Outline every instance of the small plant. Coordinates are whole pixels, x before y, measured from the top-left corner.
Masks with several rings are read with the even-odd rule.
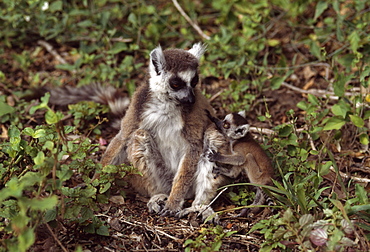
[[[222,239],[230,236],[237,231],[224,231],[222,227],[217,225],[217,226],[209,228],[201,228],[199,231],[199,236],[195,238],[195,240],[191,239],[187,239],[184,244],[185,250],[186,252],[194,250],[199,251],[205,252],[210,251],[219,251],[221,247],[222,243]]]
[[[132,167],[116,166],[108,166],[103,169],[100,164],[90,158],[97,150],[98,145],[92,144],[85,136],[70,137],[76,130],[75,126],[61,126],[62,113],[53,111],[47,104],[49,98],[48,94],[41,99],[41,103],[31,108],[29,112],[34,113],[38,110],[46,110],[45,119],[48,124],[34,127],[36,128],[27,127],[21,130],[12,125],[8,131],[9,142],[0,143],[1,153],[0,178],[3,184],[0,190],[0,216],[2,220],[0,226],[0,233],[8,239],[0,241],[2,245],[9,251],[26,251],[35,241],[35,229],[42,223],[56,223],[61,222],[78,224],[86,233],[94,233],[105,236],[109,234],[108,227],[93,214],[99,210],[97,203],[104,203],[108,201],[107,194],[114,180],[114,174],[120,174],[121,179],[129,172],[133,172]],[[89,109],[95,113],[96,108],[89,108],[86,115],[81,114],[76,107],[70,113],[74,115],[76,124],[80,124],[82,116],[89,116]],[[100,178],[91,182],[94,173],[101,173]],[[79,174],[80,181],[71,180],[74,174]],[[77,106],[84,106],[89,104],[78,104]]]
[[[355,233],[355,226],[359,224],[356,221],[359,208],[366,212],[362,214],[369,214],[370,205],[368,203],[368,196],[363,187],[356,185],[356,193],[361,197],[349,199],[344,206],[337,200],[331,199],[329,204],[325,204],[325,208],[313,214],[306,214],[298,215],[291,208],[287,208],[283,213],[272,216],[270,219],[262,220],[258,223],[254,225],[250,232],[258,230],[263,234],[266,240],[262,245],[260,251],[270,251],[275,248],[281,247],[282,249],[295,248],[305,251],[315,250],[320,249],[320,251],[343,251],[347,248],[355,248],[358,246]],[[370,226],[361,224],[364,229],[368,230]]]

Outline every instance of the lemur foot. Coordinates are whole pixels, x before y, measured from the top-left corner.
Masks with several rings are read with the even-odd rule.
[[[210,206],[202,205],[195,205],[197,206],[192,206],[188,208],[186,208],[182,210],[176,214],[176,217],[181,218],[182,218],[194,212],[198,212],[197,216],[201,216],[203,222],[207,221],[207,223],[214,224],[218,225],[220,222],[219,216],[216,214]]]
[[[246,208],[242,209],[242,210],[238,216],[239,217],[247,217],[252,218],[257,214],[259,213],[264,209],[260,207],[253,207],[251,208]],[[251,206],[253,206],[252,204]]]
[[[162,216],[174,216],[179,212],[182,210],[183,202],[184,201],[171,201],[171,199],[168,199],[165,206],[161,211],[159,214]]]
[[[153,213],[157,213],[157,214],[161,212],[164,208],[167,200],[168,199],[168,195],[164,194],[159,194],[152,196],[147,204],[148,207],[150,212]]]

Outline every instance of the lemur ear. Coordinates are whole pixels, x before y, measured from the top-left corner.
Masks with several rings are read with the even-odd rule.
[[[166,63],[165,59],[161,46],[159,45],[158,47],[151,51],[150,56],[150,61],[149,68],[150,74],[152,77],[155,73],[155,75],[159,75],[162,74],[165,68]]]
[[[250,125],[248,124],[243,124],[245,125],[241,125],[236,128],[235,133],[235,138],[238,139],[244,137],[249,131]]]
[[[245,118],[246,118],[246,111],[244,110],[237,113],[239,114],[239,115]]]
[[[203,55],[206,50],[207,46],[206,44],[203,44],[199,42],[199,43],[194,44],[192,48],[188,50],[188,52],[195,56],[198,60],[199,60],[202,55]]]

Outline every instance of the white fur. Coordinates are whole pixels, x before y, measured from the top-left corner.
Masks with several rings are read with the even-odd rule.
[[[177,74],[182,80],[186,82],[188,86],[190,86],[190,82],[194,76],[195,76],[196,72],[195,70],[190,70],[186,71],[178,72]]]
[[[246,111],[244,110],[239,112],[238,113],[238,114],[245,118],[246,118]]]
[[[166,165],[175,175],[178,170],[180,163],[184,156],[185,156],[188,145],[187,141],[182,137],[182,130],[184,126],[184,123],[182,119],[181,112],[174,102],[164,100],[160,100],[156,97],[152,97],[152,99],[147,103],[146,108],[143,114],[143,119],[140,128],[148,130],[154,139]],[[177,148],[173,147],[177,146]]]
[[[188,50],[188,52],[195,56],[198,60],[199,60],[202,55],[203,55],[206,50],[206,45],[199,42],[199,43],[194,44],[192,48]]]
[[[214,163],[209,161],[207,157],[204,155],[202,155],[198,163],[197,171],[195,176],[196,176],[195,194],[196,196],[192,204],[194,206],[206,204],[208,204],[208,200],[209,191],[213,190],[213,186],[214,176],[212,172],[214,165]]]
[[[151,51],[150,56],[149,68],[150,76],[154,76],[158,74],[157,73],[155,70],[155,66],[153,65],[153,61],[152,61],[154,58],[157,59],[157,60],[159,64],[159,69],[161,72],[162,74],[163,66],[165,66],[166,62],[161,46],[158,46],[158,47]]]

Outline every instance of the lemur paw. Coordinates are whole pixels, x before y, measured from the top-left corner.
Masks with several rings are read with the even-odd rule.
[[[164,208],[165,207],[165,203],[168,197],[168,195],[164,194],[158,194],[153,196],[152,196],[147,204],[148,207],[150,212],[153,213],[157,213],[157,214],[161,212]]]
[[[181,218],[182,218],[194,212],[198,212],[197,217],[200,216],[202,217],[202,222],[208,221],[207,222],[207,223],[212,224],[216,224],[216,225],[220,224],[220,220],[219,217],[213,210],[210,206],[198,205],[194,206],[192,206],[188,208],[186,208],[182,210],[176,214],[176,217]]]
[[[175,202],[167,201],[165,206],[161,211],[159,214],[159,215],[164,216],[175,216],[176,214],[182,210],[182,208],[183,202]]]
[[[218,154],[218,152],[210,151],[207,156],[207,157],[210,162],[214,162],[218,161],[219,152]]]
[[[149,132],[143,129],[139,129],[134,132],[134,136],[135,138],[144,142],[148,141],[150,136]]]

